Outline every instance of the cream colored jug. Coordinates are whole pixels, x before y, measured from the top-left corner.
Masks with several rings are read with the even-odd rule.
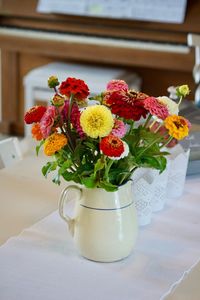
[[[81,188],[75,185],[70,185],[64,189],[61,195],[59,203],[59,212],[61,217],[68,223],[69,229],[74,238],[75,243],[81,255],[91,260],[102,262],[110,262],[119,260],[128,256],[133,249],[137,234],[137,220],[136,211],[131,192],[131,184],[127,183],[119,188],[117,192],[108,192],[101,188],[89,189],[82,187]],[[70,193],[75,191],[76,194],[75,217],[73,219],[64,213],[64,204],[70,200]]]

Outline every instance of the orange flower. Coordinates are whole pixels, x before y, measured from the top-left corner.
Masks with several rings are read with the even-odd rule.
[[[49,136],[46,140],[44,144],[44,153],[48,156],[50,156],[54,154],[58,151],[62,149],[62,147],[66,145],[68,141],[65,135],[63,134],[57,133],[53,133],[53,134]]]
[[[188,120],[181,116],[173,115],[171,115],[166,118],[164,122],[166,129],[168,129],[169,135],[178,140],[180,140],[187,136],[189,133],[189,124]]]
[[[32,127],[31,133],[32,131],[32,137],[36,139],[38,141],[42,140],[43,138],[43,136],[41,132],[40,125],[39,123],[35,123]]]

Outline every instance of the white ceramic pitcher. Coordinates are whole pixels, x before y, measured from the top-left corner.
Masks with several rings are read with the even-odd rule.
[[[127,183],[119,188],[117,192],[107,192],[102,188],[89,189],[82,187],[81,188],[75,185],[70,185],[64,189],[61,195],[59,203],[59,212],[61,217],[68,223],[69,229],[74,239],[76,245],[81,255],[91,260],[102,262],[110,262],[119,260],[128,256],[131,252],[134,246],[137,234],[137,219],[135,206],[131,194],[131,184]],[[70,191],[75,191],[77,196],[75,208],[75,216],[73,219],[64,213],[64,204],[70,201]]]

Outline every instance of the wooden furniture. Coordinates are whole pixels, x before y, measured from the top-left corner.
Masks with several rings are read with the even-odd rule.
[[[187,36],[189,32],[200,33],[200,1],[189,1],[184,24],[171,24],[98,18],[65,15],[43,14],[36,13],[37,0],[14,0],[0,0],[0,45],[2,56],[2,120],[0,124],[0,132],[11,133],[23,136],[23,127],[24,101],[22,80],[25,74],[33,68],[54,61],[69,61],[89,63],[94,65],[121,66],[138,73],[143,79],[143,91],[149,94],[160,95],[166,94],[167,87],[172,84],[176,85],[184,83],[188,83],[193,91],[194,85],[192,74],[192,70],[194,63],[194,49],[187,48]],[[194,98],[192,92],[190,98]]]

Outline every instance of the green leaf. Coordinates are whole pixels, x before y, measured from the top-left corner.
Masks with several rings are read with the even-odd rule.
[[[99,186],[99,187],[104,189],[109,192],[113,192],[118,190],[118,186],[116,185],[111,184],[110,182],[104,181],[100,181]]]
[[[60,180],[60,176],[58,173],[52,180],[54,183],[60,185],[61,181]]]
[[[97,171],[98,171],[104,168],[105,164],[104,161],[103,163],[101,159],[98,159],[95,165],[94,171],[96,175]]]
[[[40,149],[43,144],[44,144],[45,140],[42,140],[39,145],[36,146],[36,154],[38,157],[39,151]]]
[[[94,143],[90,142],[86,141],[88,142],[85,142],[85,145],[89,148],[93,150],[93,151],[96,150],[96,145]]]
[[[61,176],[68,168],[72,166],[72,161],[69,159],[65,161],[62,165],[58,172]]]
[[[85,151],[86,153],[86,149],[80,142],[76,147],[72,156],[72,160],[75,161],[81,162],[80,161],[84,155]]]
[[[57,162],[55,161],[53,162],[47,162],[47,163],[46,165],[42,167],[42,173],[46,178],[49,172],[50,173],[52,171],[56,170],[57,166]]]
[[[163,172],[165,170],[167,162],[166,158],[163,156],[152,157],[148,156],[144,156],[143,158],[142,156],[141,162],[141,166],[144,167],[148,167],[153,168],[159,170],[161,171],[159,172]]]
[[[89,177],[82,178],[82,184],[83,184],[88,188],[92,188],[96,187],[96,176],[95,178],[94,174],[93,174]]]
[[[62,173],[63,178],[67,181],[76,181],[74,179],[76,175],[76,173],[65,171],[66,172]]]

